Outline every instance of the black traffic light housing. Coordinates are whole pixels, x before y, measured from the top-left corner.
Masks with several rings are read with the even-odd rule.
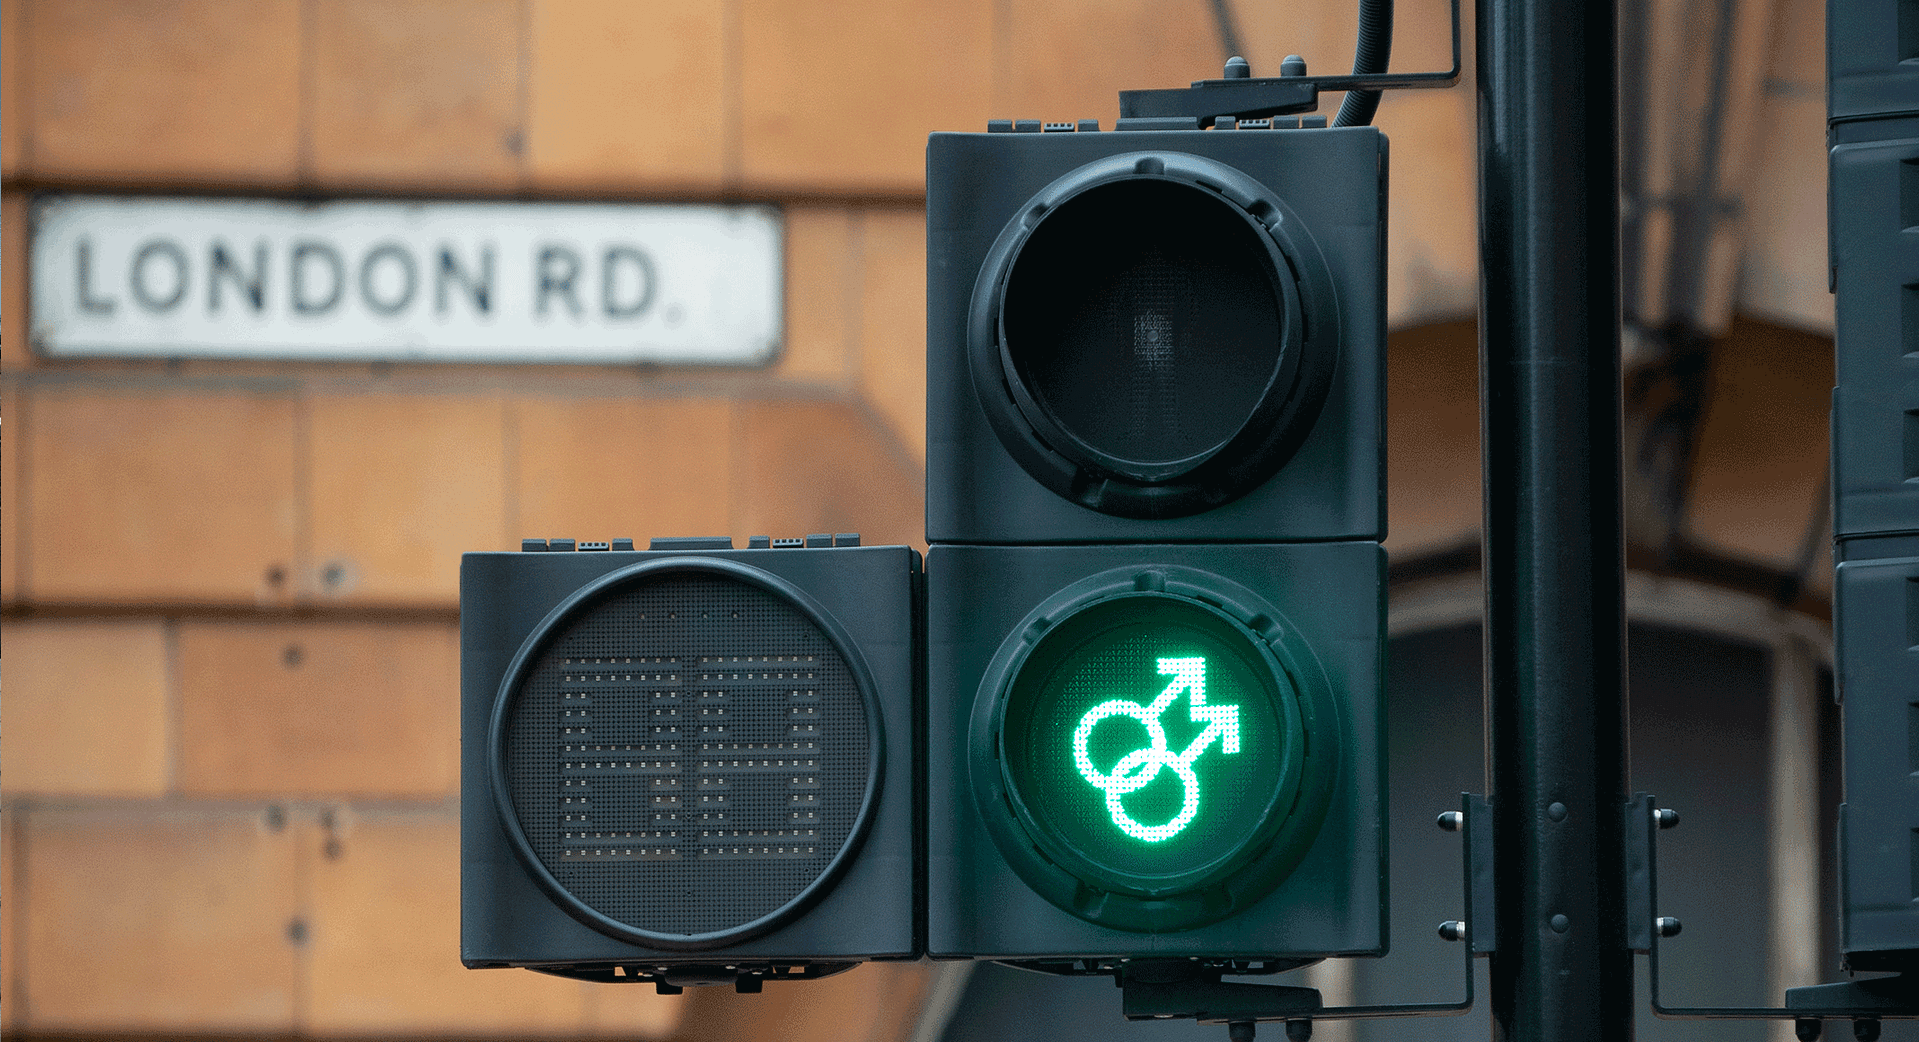
[[[1911,800],[1912,774],[1919,762],[1919,551],[1919,254],[1912,241],[1919,228],[1919,13],[1902,0],[1832,0],[1828,9],[1831,262],[1835,307],[1836,384],[1831,417],[1836,675],[1844,718],[1846,799],[1840,836],[1841,948],[1850,969],[1919,971],[1919,810]]]
[[[929,553],[928,950],[930,955],[1111,965],[1118,960],[1167,956],[1267,960],[1383,953],[1386,942],[1384,791],[1378,747],[1382,553],[1375,543],[1351,541],[1323,544],[1030,547],[936,546]],[[1147,709],[1172,684],[1149,667],[1160,650],[1208,652],[1210,704],[1232,710],[1245,734],[1236,757],[1211,743],[1182,700],[1158,716],[1173,754],[1199,749],[1191,789],[1168,770],[1157,771],[1160,807],[1121,806],[1152,826],[1176,822],[1180,798],[1200,803],[1190,825],[1146,850],[1101,813],[1101,795],[1076,768],[1066,739],[1108,695]],[[1252,761],[1263,706],[1271,706],[1271,733],[1294,738],[1297,748],[1276,750],[1268,777]],[[1071,691],[1073,672],[1107,672],[1111,684],[1095,693]],[[1218,661],[1240,657],[1236,690],[1220,683]],[[1139,738],[1131,722],[1114,722],[1093,738]],[[1126,774],[1115,748],[1094,769]]]
[[[1276,129],[1277,120],[1122,119],[1114,133],[1086,124],[997,124],[986,134],[933,134],[928,145],[927,779],[928,953],[1110,970],[1123,960],[1181,958],[1278,968],[1330,955],[1381,955],[1387,944],[1380,697],[1383,667],[1383,414],[1385,138],[1372,128]]]
[[[656,540],[648,552],[618,544],[528,541],[522,553],[466,553],[462,565],[462,960],[469,968],[519,966],[588,980],[734,984],[751,991],[768,978],[819,976],[867,959],[916,957],[920,952],[916,768],[919,556],[909,547],[863,547],[843,535],[732,549],[727,539]]]
[[[927,537],[930,543],[1050,543],[1373,539],[1383,534],[1383,282],[1386,139],[1372,127],[1334,130],[933,134],[928,145]],[[1160,324],[1186,326],[1204,359],[1134,363]]]

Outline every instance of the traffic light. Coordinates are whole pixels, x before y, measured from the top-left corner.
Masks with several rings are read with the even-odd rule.
[[[1836,375],[1832,419],[1836,667],[1845,727],[1845,791],[1841,836],[1842,950],[1854,970],[1919,969],[1919,811],[1911,800],[1912,776],[1919,764],[1919,553],[1919,257],[1912,240],[1919,227],[1919,91],[1919,13],[1900,0],[1833,0],[1829,7],[1831,245],[1836,312]]]
[[[918,553],[907,547],[859,547],[856,535],[773,541],[757,537],[742,551],[725,539],[654,540],[651,551],[635,551],[631,542],[527,541],[519,553],[467,553],[462,564],[462,960],[469,968],[519,966],[587,980],[655,982],[661,988],[728,983],[753,992],[767,979],[825,975],[866,959],[917,957],[915,704],[918,687]]]
[[[1124,118],[1108,133],[1093,123],[994,122],[985,133],[934,133],[928,143],[927,752],[927,952],[1100,971],[1132,959],[1177,958],[1278,968],[1329,955],[1382,954],[1387,944],[1380,696],[1383,670],[1383,273],[1387,143],[1377,130],[1220,119],[1207,131],[1190,118]]]

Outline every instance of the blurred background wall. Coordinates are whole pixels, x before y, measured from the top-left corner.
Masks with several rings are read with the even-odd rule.
[[[818,984],[673,999],[507,971],[467,972],[457,965],[457,566],[461,551],[517,548],[519,538],[861,532],[867,543],[922,543],[925,134],[1007,117],[1114,121],[1117,90],[1208,78],[1237,49],[1263,74],[1297,51],[1320,73],[1351,62],[1353,4],[1312,0],[0,0],[0,640],[0,1028],[11,1035],[484,1036],[868,1039],[926,1037],[933,970],[870,966]],[[52,361],[29,340],[29,199],[51,190],[243,196],[750,202],[775,204],[785,220],[785,326],[777,359],[755,370],[205,361]],[[1822,10],[1818,0],[1624,2],[1626,165],[1629,497],[1636,590],[1720,590],[1817,644],[1828,601],[1824,487],[1832,299],[1826,294]],[[1461,623],[1472,601],[1444,593],[1475,574],[1480,505],[1475,340],[1474,100],[1470,65],[1460,89],[1388,94],[1376,121],[1393,140],[1389,274],[1391,551],[1400,631]],[[1445,9],[1440,0],[1400,0],[1394,70],[1445,67]],[[1754,716],[1759,777],[1772,773],[1771,709]],[[1703,626],[1727,602],[1706,597],[1685,616]]]

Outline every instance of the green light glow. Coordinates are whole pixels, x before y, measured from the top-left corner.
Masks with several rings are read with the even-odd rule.
[[[1131,592],[1068,613],[1039,637],[1005,689],[998,765],[1020,823],[1045,858],[1101,892],[1149,893],[1230,874],[1232,859],[1251,851],[1285,821],[1303,739],[1287,676],[1263,651],[1257,635],[1209,605],[1159,592]]]
[[[1158,674],[1174,678],[1148,706],[1128,699],[1112,699],[1094,706],[1081,717],[1071,738],[1074,762],[1085,781],[1103,792],[1112,824],[1128,835],[1149,843],[1159,843],[1176,835],[1195,819],[1201,805],[1200,781],[1191,764],[1218,739],[1223,755],[1240,753],[1239,705],[1207,705],[1205,693],[1205,659],[1201,657],[1157,658]],[[1095,728],[1104,720],[1121,715],[1138,721],[1146,730],[1149,744],[1122,756],[1110,771],[1102,772],[1092,761],[1088,743]],[[1172,770],[1182,785],[1181,807],[1174,817],[1161,824],[1147,825],[1134,818],[1125,807],[1122,798],[1150,784],[1164,768]],[[1188,695],[1190,721],[1205,726],[1182,753],[1172,754],[1161,717],[1182,692]]]
[[[1063,591],[1012,632],[986,673],[971,711],[971,782],[980,817],[1013,871],[1055,906],[1081,919],[1118,929],[1163,933],[1215,921],[1258,900],[1296,866],[1322,821],[1338,749],[1331,734],[1308,750],[1309,723],[1337,719],[1322,701],[1305,713],[1288,655],[1310,650],[1281,644],[1291,629],[1251,593],[1216,577],[1170,567],[1159,573],[1118,568]],[[1219,602],[1194,595],[1198,577],[1218,585]],[[1308,768],[1317,769],[1311,793],[1301,789]]]

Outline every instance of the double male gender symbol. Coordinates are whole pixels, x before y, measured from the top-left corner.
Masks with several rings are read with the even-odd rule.
[[[1240,749],[1238,706],[1208,706],[1205,700],[1204,657],[1158,658],[1158,674],[1175,678],[1149,705],[1119,698],[1095,705],[1080,720],[1071,739],[1075,763],[1084,778],[1105,794],[1105,803],[1114,825],[1130,836],[1153,844],[1178,834],[1194,819],[1200,807],[1200,782],[1191,764],[1218,738],[1224,754],[1237,754]],[[1093,762],[1088,749],[1091,734],[1102,721],[1119,715],[1135,719],[1146,729],[1149,744],[1120,758],[1110,772],[1102,772]],[[1150,784],[1164,768],[1172,770],[1182,784],[1181,810],[1167,822],[1151,826],[1138,821],[1125,808],[1122,798]],[[1161,717],[1182,692],[1189,695],[1191,721],[1207,725],[1182,753],[1171,753]]]

